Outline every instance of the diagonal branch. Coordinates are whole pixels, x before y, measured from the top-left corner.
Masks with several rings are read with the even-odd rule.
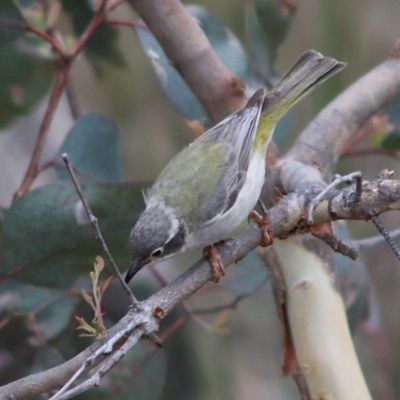
[[[113,327],[107,333],[103,340],[96,342],[83,352],[72,359],[59,366],[46,371],[23,378],[0,388],[0,398],[7,398],[7,394],[11,394],[15,400],[50,391],[64,384],[70,379],[72,375],[84,365],[83,372],[102,362],[106,362],[104,369],[108,364],[108,358],[118,350],[113,345],[122,337],[133,335],[136,337],[138,330],[147,335],[154,333],[160,319],[169,314],[173,308],[209,282],[213,278],[207,259],[203,258],[169,284],[147,299],[139,304],[140,309],[137,313],[129,312]],[[400,180],[379,179],[375,182],[363,182],[363,193],[367,193],[368,204],[362,196],[360,202],[355,205],[354,211],[348,209],[348,198],[352,197],[351,190],[356,191],[355,185],[344,189],[335,195],[334,209],[336,218],[357,219],[368,219],[371,215],[370,203],[375,204],[374,211],[378,214],[387,210],[400,207]],[[297,225],[299,221],[307,216],[307,208],[304,200],[305,196],[293,193],[284,198],[268,212],[270,223],[271,233],[276,237],[287,237]],[[258,224],[253,223],[241,231],[232,239],[226,241],[224,245],[219,248],[219,253],[222,261],[226,267],[244,258],[248,252],[257,247],[261,239],[261,231]],[[341,209],[339,199],[343,199]],[[344,196],[340,196],[341,192],[345,192]]]
[[[371,116],[400,94],[400,58],[390,58],[355,82],[325,108],[317,116],[303,131],[287,155],[288,159],[292,158],[298,161],[308,164],[316,164],[325,176],[331,175],[335,165],[348,141],[367,123]]]
[[[244,94],[244,84],[227,69],[212,49],[207,39],[195,18],[190,15],[179,0],[129,0],[129,2],[143,20],[159,42],[170,61],[196,95],[214,122],[218,122],[228,115],[244,106],[246,102]]]

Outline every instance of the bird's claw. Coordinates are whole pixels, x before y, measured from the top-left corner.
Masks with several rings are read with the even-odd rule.
[[[207,256],[209,261],[212,273],[212,280],[217,283],[219,282],[221,276],[225,276],[225,270],[217,249],[214,245],[208,245],[210,246],[206,246],[203,250],[204,255]]]
[[[270,232],[270,230],[269,219],[266,211],[264,210],[262,214],[260,214],[256,211],[254,210],[249,214],[248,219],[249,221],[252,220],[256,221],[259,224],[262,231],[262,235],[261,239],[260,244],[263,247],[267,247],[273,244],[273,238]]]

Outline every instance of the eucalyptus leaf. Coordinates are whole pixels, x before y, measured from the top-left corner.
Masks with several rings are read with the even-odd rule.
[[[91,113],[83,116],[76,121],[68,133],[66,138],[60,150],[59,154],[67,153],[71,163],[79,172],[83,173],[100,182],[123,181],[123,176],[118,151],[118,130],[115,124],[107,118],[99,114]],[[60,179],[70,179],[68,172],[63,168],[57,167],[56,170]]]
[[[52,339],[68,326],[70,321],[72,312],[79,301],[76,296],[68,295],[64,296],[65,292],[58,290],[47,288],[43,288],[24,283],[13,279],[7,279],[0,284],[0,303],[2,306],[0,310],[4,312],[8,315],[19,314],[22,319],[25,314],[28,327],[33,320],[35,327],[41,338],[46,342]]]
[[[47,93],[50,87],[55,70],[54,63],[46,60],[35,59],[24,53],[18,50],[15,44],[10,44],[1,48],[0,49],[0,127],[8,124],[15,117],[21,114],[25,114],[29,109]]]
[[[295,13],[297,9],[290,1],[270,0],[254,0],[254,2],[249,2],[247,9],[249,26],[248,27],[250,43],[253,50],[252,54],[255,58],[257,62],[261,62],[262,67],[271,74],[273,70],[273,66],[276,60],[278,48],[282,44],[286,37],[292,24]],[[262,51],[262,39],[266,50]]]
[[[3,221],[0,244],[0,274],[11,273],[14,278],[40,286],[48,286],[56,288],[66,288],[83,275],[87,275],[92,268],[96,255],[103,253],[92,226],[89,222],[82,205],[71,182],[67,181],[60,181],[32,191],[16,200],[7,212]],[[100,224],[103,234],[114,257],[121,267],[127,266],[129,260],[127,243],[130,230],[137,219],[139,212],[144,207],[140,185],[125,183],[103,184],[82,180],[82,190]]]
[[[391,132],[384,137],[380,144],[380,147],[391,150],[400,150],[400,132],[396,130]]]
[[[164,93],[178,111],[190,120],[207,118],[206,112],[191,90],[174,67],[170,63],[162,48],[149,30],[145,28],[135,27],[141,45],[151,62],[159,83]],[[252,73],[247,55],[240,42],[232,32],[217,21],[205,8],[195,5],[185,6],[192,16],[195,17],[205,34],[211,46],[216,53],[229,70],[235,75],[240,78],[251,88],[255,90],[263,85]]]
[[[0,21],[8,22],[25,23],[25,21],[16,3],[12,0],[0,0]],[[24,30],[10,27],[0,22],[0,46],[11,43],[12,42],[24,34],[25,32]]]
[[[106,62],[119,67],[126,67],[126,61],[121,51],[118,46],[119,32],[117,28],[103,23],[99,25],[90,37],[85,45],[84,51],[95,70],[100,74],[101,62]],[[63,9],[71,16],[75,34],[79,37],[85,30],[93,18],[95,12],[89,2],[81,0],[62,0]]]

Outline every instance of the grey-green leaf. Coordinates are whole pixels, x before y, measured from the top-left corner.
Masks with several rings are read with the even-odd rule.
[[[35,59],[21,52],[17,47],[15,43],[0,48],[0,127],[4,126],[11,122],[14,117],[25,113],[39,100],[46,94],[52,82],[52,78],[55,70],[53,61]]]
[[[25,32],[24,30],[11,27],[6,25],[7,22],[13,23],[25,23],[25,22],[19,9],[15,2],[12,0],[0,0],[0,7],[0,46],[11,43],[12,42],[24,34]],[[1,21],[5,21],[3,25]]]
[[[123,177],[118,150],[118,130],[116,126],[110,119],[98,114],[91,113],[83,116],[76,121],[67,136],[60,150],[60,154],[67,153],[70,161],[74,168],[97,181],[102,182],[122,181]],[[63,168],[57,167],[57,173],[60,179],[70,179],[68,172]]]
[[[6,214],[2,226],[0,241],[0,274],[10,275],[14,278],[34,285],[61,288],[69,287],[77,279],[92,270],[96,255],[104,255],[93,228],[88,220],[81,203],[71,182],[67,181],[61,181],[37,189],[16,200]],[[123,270],[128,264],[129,260],[127,240],[130,230],[135,222],[143,206],[141,189],[138,185],[125,183],[102,184],[81,180],[84,194],[100,224],[103,234],[114,257]]]
[[[163,50],[154,37],[146,28],[136,28],[137,33],[142,47],[151,61],[158,80],[165,94],[177,110],[189,119],[203,119],[207,118],[206,112],[191,90],[176,70],[170,63]],[[250,87],[257,90],[262,84],[256,78],[251,71],[249,61],[246,53],[237,37],[228,29],[221,24],[204,8],[196,5],[191,5],[186,8],[198,21],[213,49],[229,70],[235,75],[240,78]]]

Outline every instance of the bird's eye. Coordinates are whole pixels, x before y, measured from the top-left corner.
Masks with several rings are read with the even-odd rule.
[[[152,257],[157,258],[161,256],[162,256],[163,252],[163,247],[161,247],[156,249],[151,253],[151,255]]]

